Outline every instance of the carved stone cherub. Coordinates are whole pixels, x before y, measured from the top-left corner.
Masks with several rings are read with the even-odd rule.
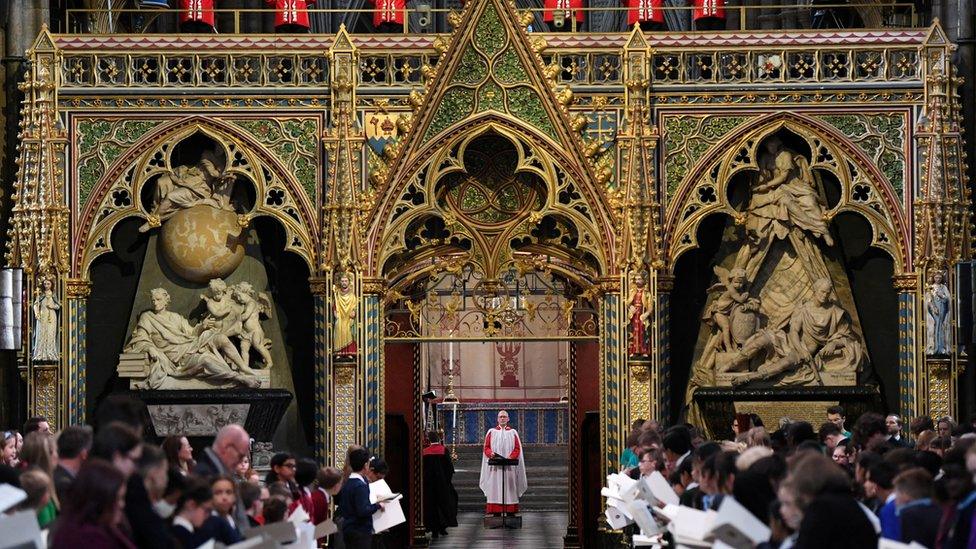
[[[260,320],[262,314],[270,318],[272,306],[267,294],[255,292],[251,284],[247,282],[241,282],[234,286],[231,293],[235,302],[241,309],[241,331],[240,338],[241,354],[244,361],[248,362],[251,348],[258,352],[268,369],[273,366],[273,362],[269,347],[270,341],[265,335]]]
[[[730,320],[737,308],[745,312],[758,312],[760,304],[758,299],[750,297],[746,272],[740,268],[735,268],[728,270],[716,265],[714,271],[720,281],[708,289],[709,292],[722,292],[708,307],[703,316],[704,321],[715,326],[718,330],[720,335],[720,343],[725,351],[729,352],[737,350],[733,338]]]

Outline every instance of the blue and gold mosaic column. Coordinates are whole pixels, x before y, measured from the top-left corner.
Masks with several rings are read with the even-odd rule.
[[[615,470],[625,441],[627,422],[629,415],[629,404],[626,398],[629,389],[626,356],[626,349],[624,307],[620,292],[621,283],[618,278],[603,280],[604,292],[600,301],[601,312],[600,341],[601,365],[600,377],[602,426],[601,431],[601,444],[604,457],[604,475]]]
[[[670,325],[670,294],[673,289],[674,279],[672,275],[659,275],[657,279],[657,310],[654,316],[658,325],[656,347],[653,351],[657,354],[657,391],[658,401],[655,407],[657,411],[656,419],[672,425],[671,410]]]
[[[378,283],[365,283],[364,287],[363,302],[363,348],[362,357],[365,375],[365,424],[366,445],[372,453],[382,454],[385,434],[384,369],[383,341],[382,337],[383,319],[381,291],[383,287]]]
[[[86,342],[87,330],[87,302],[91,289],[91,283],[82,279],[67,279],[65,283],[66,315],[62,324],[67,338],[65,398],[66,405],[64,425],[84,424],[86,415],[86,366],[87,346]]]
[[[323,463],[335,463],[331,450],[331,407],[329,385],[328,327],[331,319],[327,297],[328,291],[328,284],[325,278],[310,278],[309,283],[313,298],[314,318],[314,368],[315,398],[314,416],[315,436],[315,449],[316,457]]]
[[[917,373],[917,359],[918,353],[916,331],[917,276],[912,274],[894,276],[894,285],[898,293],[898,390],[900,414],[904,417],[913,417],[921,414],[921,409],[916,392],[918,386]]]

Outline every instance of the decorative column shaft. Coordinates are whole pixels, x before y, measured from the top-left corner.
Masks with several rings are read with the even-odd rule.
[[[366,446],[373,452],[382,454],[384,447],[385,432],[384,371],[382,329],[383,307],[380,291],[382,291],[382,281],[371,281],[365,285],[363,300],[363,322],[364,340],[363,353],[366,393]]]
[[[315,437],[314,449],[316,456],[321,462],[335,464],[335,457],[332,444],[331,416],[334,409],[333,403],[328,396],[330,392],[329,387],[329,353],[328,328],[331,317],[330,309],[327,297],[328,293],[328,282],[326,278],[310,278],[310,287],[313,298],[314,324],[314,360],[315,404],[314,415]]]
[[[601,447],[604,458],[603,475],[616,471],[616,466],[626,438],[626,422],[629,417],[629,404],[626,398],[628,394],[628,377],[626,369],[626,341],[624,305],[619,292],[620,284],[619,279],[604,280],[605,293],[601,297],[600,351],[602,367],[600,374],[601,415],[604,419],[601,435]]]
[[[65,425],[84,424],[86,417],[86,365],[87,347],[86,343],[87,333],[87,301],[91,291],[91,283],[82,279],[66,279],[66,300],[67,304],[63,331],[66,335],[67,363],[67,382],[65,386],[66,398]]]
[[[670,417],[671,409],[670,329],[670,294],[673,289],[674,281],[673,275],[657,275],[657,308],[655,316],[658,327],[657,332],[657,340],[655,352],[658,359],[658,368],[657,385],[658,389],[657,416],[654,418],[669,424],[673,418]]]

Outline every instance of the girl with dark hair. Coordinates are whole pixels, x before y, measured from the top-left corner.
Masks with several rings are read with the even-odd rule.
[[[135,545],[123,534],[119,527],[123,520],[123,513],[125,493],[125,476],[110,464],[96,457],[88,460],[80,470],[68,493],[68,497],[63,504],[63,512],[52,535],[49,547],[53,549],[77,547],[82,540],[85,547],[92,549],[134,549]]]
[[[297,460],[293,454],[286,452],[281,452],[276,454],[271,458],[270,465],[270,470],[267,475],[265,481],[265,485],[269,487],[277,482],[281,482],[285,484],[290,492],[293,505],[289,508],[289,512],[295,508],[302,495],[298,485],[295,480],[297,464]]]
[[[191,472],[195,464],[192,455],[193,449],[188,440],[185,436],[169,436],[163,442],[161,447],[165,454],[170,466],[176,468],[185,476]]]

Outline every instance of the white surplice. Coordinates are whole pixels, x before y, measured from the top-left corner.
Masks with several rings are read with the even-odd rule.
[[[486,496],[488,504],[517,504],[521,495],[526,491],[527,483],[522,446],[517,431],[507,426],[503,429],[499,427],[493,428],[486,432],[479,486]],[[490,453],[495,453],[506,458],[518,458],[519,464],[505,468],[487,465]],[[502,501],[502,486],[503,478],[505,483],[504,490],[504,501]]]

